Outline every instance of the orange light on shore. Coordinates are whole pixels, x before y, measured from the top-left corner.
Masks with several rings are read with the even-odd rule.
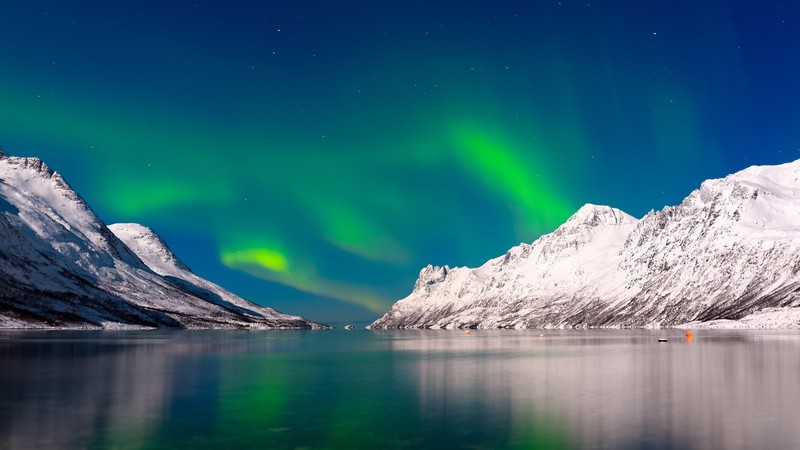
[[[686,337],[686,341],[688,342],[692,342],[693,336],[693,335],[691,331],[687,331],[685,335]]]

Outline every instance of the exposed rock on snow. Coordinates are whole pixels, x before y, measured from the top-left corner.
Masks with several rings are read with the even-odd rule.
[[[800,328],[800,308],[796,307],[779,307],[775,308],[766,308],[748,315],[737,320],[720,319],[701,322],[694,322],[678,325],[677,328],[692,329],[775,329]]]
[[[114,224],[112,232],[60,175],[50,169],[38,158],[9,157],[0,149],[0,328],[48,327],[80,327],[113,328],[143,327],[230,328],[321,328],[325,326],[251,303],[192,273],[151,229],[135,224]]]
[[[732,320],[756,324],[745,317],[766,308],[800,307],[800,161],[776,166],[751,167],[725,178],[706,181],[679,205],[649,212],[641,221],[608,206],[585,205],[558,229],[529,245],[523,243],[476,269],[427,267],[422,270],[411,295],[397,302],[388,313],[372,324],[370,328],[537,328],[560,327],[648,327],[671,326],[695,321]],[[791,309],[771,310],[769,323],[797,327],[797,320],[777,320],[777,316],[794,314]]]

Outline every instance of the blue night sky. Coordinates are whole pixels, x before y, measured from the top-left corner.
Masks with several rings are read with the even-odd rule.
[[[723,176],[753,164],[776,164],[800,158],[800,2],[699,1],[512,1],[404,2],[34,1],[0,3],[0,144],[12,155],[40,157],[70,182],[105,222],[139,222],[154,228],[195,272],[255,302],[320,321],[373,319],[410,292],[419,269],[429,263],[474,266],[554,229],[584,203],[608,204],[640,217],[650,210],[678,203],[705,179]]]

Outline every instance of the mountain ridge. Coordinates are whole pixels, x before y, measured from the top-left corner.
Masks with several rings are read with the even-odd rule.
[[[370,328],[540,328],[563,327],[649,327],[674,326],[690,322],[717,320],[737,320],[767,308],[800,307],[800,160],[777,166],[754,166],[720,179],[706,180],[677,206],[668,206],[659,211],[651,211],[639,220],[611,207],[586,204],[558,228],[529,244],[522,244],[476,268],[442,269],[430,266],[422,270],[411,294],[396,303],[388,313],[371,324]]]
[[[131,327],[214,328],[322,328],[326,326],[251,303],[192,273],[168,248],[161,238],[149,229],[148,235],[130,236],[123,225],[117,227],[125,242],[99,219],[85,200],[56,172],[39,159],[9,156],[5,151],[0,151],[0,308],[0,328],[127,328]],[[157,265],[146,250],[156,248],[153,243],[158,241],[172,259],[173,272],[161,274],[166,264]]]

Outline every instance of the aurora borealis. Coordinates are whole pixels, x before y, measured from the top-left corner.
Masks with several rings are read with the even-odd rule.
[[[353,1],[335,2],[61,2],[29,1],[0,4],[0,143],[10,154],[40,157],[72,183],[105,222],[140,222],[155,229],[195,272],[251,300],[318,321],[373,319],[410,291],[419,269],[427,264],[478,265],[522,241],[530,242],[559,225],[584,203],[610,204],[637,216],[679,202],[704,179],[723,176],[752,164],[778,164],[800,156],[800,4],[776,1],[750,5],[736,1],[488,2]]]

